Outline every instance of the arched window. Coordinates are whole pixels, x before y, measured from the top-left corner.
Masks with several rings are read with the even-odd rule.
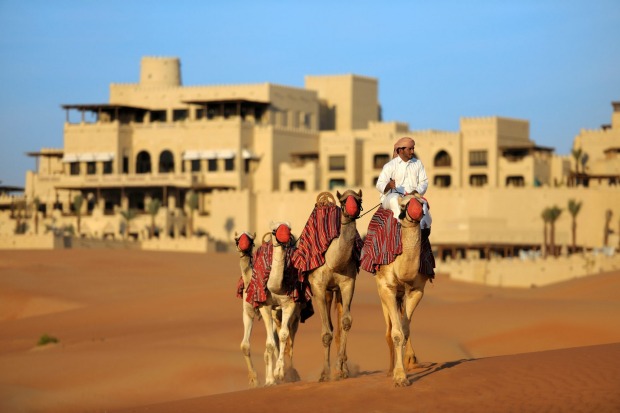
[[[434,159],[434,166],[437,167],[450,167],[451,165],[451,158],[449,154],[444,150],[440,150],[436,155]]]
[[[146,173],[150,173],[151,171],[151,158],[149,153],[145,151],[140,151],[142,152],[139,152],[136,158],[136,173],[139,174]]]
[[[159,160],[159,169],[158,169],[160,173],[167,173],[174,172],[174,158],[172,153],[168,150],[164,150],[160,155]]]
[[[488,182],[487,175],[485,174],[473,174],[471,175],[470,176],[470,186],[475,187],[480,187],[485,186]]]

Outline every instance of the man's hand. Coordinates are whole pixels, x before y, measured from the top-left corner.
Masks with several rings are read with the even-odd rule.
[[[390,180],[386,186],[384,190],[384,193],[386,193],[393,189],[395,189],[395,181],[392,179],[390,179]]]

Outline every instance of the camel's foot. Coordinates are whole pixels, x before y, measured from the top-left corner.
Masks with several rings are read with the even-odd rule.
[[[256,388],[259,384],[258,378],[256,372],[249,372],[248,375],[249,383],[249,387],[252,388]]]
[[[285,376],[284,367],[284,363],[280,361],[278,361],[274,370],[274,376],[276,380],[280,381],[284,381]]]
[[[300,376],[297,370],[293,367],[291,367],[286,371],[284,381],[287,382],[296,382],[301,380]]]
[[[275,386],[277,384],[275,380],[273,378],[268,380],[267,380],[264,386],[264,387],[268,387]]]
[[[395,387],[405,387],[410,385],[411,384],[406,375],[402,369],[398,368],[399,369],[395,369],[394,375],[394,379],[393,377]]]
[[[323,371],[321,374],[320,379],[319,377],[319,382],[326,382],[330,381],[330,375],[329,371]]]
[[[411,354],[409,354],[405,356],[404,362],[405,368],[406,370],[410,370],[415,369],[419,367],[418,361],[415,355]]]
[[[345,379],[349,377],[349,371],[348,366],[346,362],[342,362],[340,363],[339,364],[339,368],[337,369],[336,376],[339,379]]]

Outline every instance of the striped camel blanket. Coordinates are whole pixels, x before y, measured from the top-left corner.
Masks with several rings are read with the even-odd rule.
[[[251,304],[256,308],[267,300],[267,283],[271,270],[273,254],[273,247],[272,242],[268,241],[263,243],[255,252],[253,259],[254,263],[252,277],[248,285],[246,301]],[[302,307],[301,321],[303,322],[313,314],[311,302],[311,289],[306,277],[293,266],[291,258],[296,249],[293,247],[286,250],[285,259],[285,268],[283,278],[283,283],[288,296],[294,299],[295,302],[308,305]]]
[[[375,274],[379,266],[393,262],[398,255],[402,254],[401,230],[401,226],[398,220],[394,216],[391,210],[380,207],[373,216],[369,225],[362,250],[361,257],[361,267],[366,271]],[[423,237],[421,249],[420,269],[420,273],[426,274],[432,280],[434,277],[435,262],[430,243],[427,237]]]
[[[236,290],[236,297],[242,299],[243,297],[244,286],[244,282],[243,277],[240,277],[237,283]]]
[[[325,263],[325,259],[324,255],[333,239],[339,237],[341,225],[341,212],[340,207],[333,205],[317,205],[313,210],[301,234],[297,248],[292,257],[293,265],[302,272],[306,273],[320,267]],[[360,256],[363,243],[358,231],[356,231],[355,248],[353,252],[359,271]]]

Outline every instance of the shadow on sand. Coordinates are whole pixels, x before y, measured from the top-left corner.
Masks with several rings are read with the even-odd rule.
[[[461,360],[445,362],[443,363],[423,363],[419,366],[423,371],[417,371],[407,375],[408,378],[412,384],[431,374],[437,373],[442,370],[451,368],[461,364],[465,362],[475,361],[477,359],[461,359]]]

